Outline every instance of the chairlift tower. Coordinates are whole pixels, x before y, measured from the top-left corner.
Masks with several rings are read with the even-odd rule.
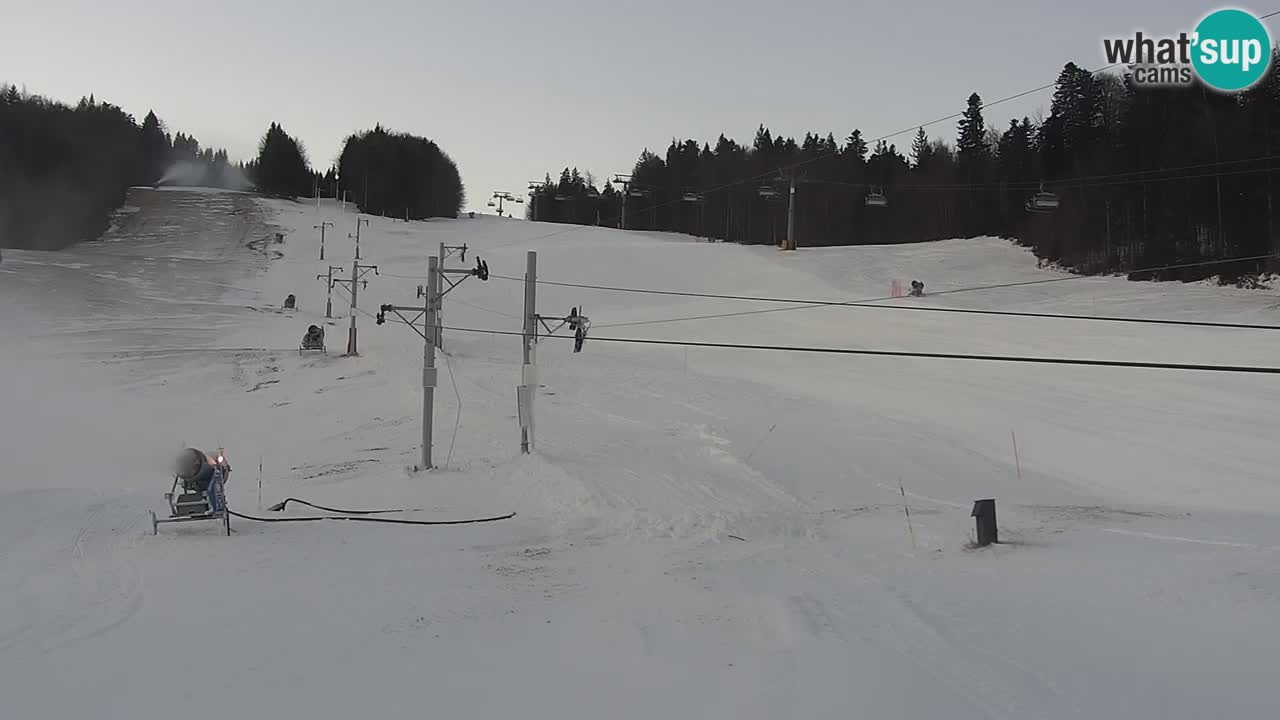
[[[321,234],[320,241],[320,247],[319,260],[325,260],[325,229],[328,227],[333,227],[334,223],[328,221],[324,221],[318,225],[314,226],[315,229],[319,229]]]
[[[590,322],[578,306],[573,307],[567,316],[545,316],[538,313],[536,307],[537,251],[528,251],[524,286],[524,308],[522,342],[523,348],[521,383],[517,388],[518,421],[521,429],[521,454],[529,454],[534,444],[534,402],[538,385],[536,366],[536,347],[538,335],[538,324],[542,325],[547,335],[553,335],[561,328],[567,326],[575,333],[574,353],[582,352]],[[554,328],[550,322],[559,322]]]
[[[798,246],[795,233],[796,197],[797,185],[805,180],[808,172],[801,172],[794,166],[780,173],[780,178],[789,185],[788,204],[787,234],[782,249],[794,251]]]
[[[622,186],[621,201],[621,212],[619,225],[619,229],[626,230],[626,215],[627,199],[629,192],[630,185],[632,181],[632,175],[628,174],[615,174],[613,182]]]
[[[651,191],[647,187],[635,185],[633,176],[629,174],[615,174],[613,183],[622,185],[622,195],[621,216],[619,228],[623,230],[627,229],[626,221],[627,217],[627,207],[628,197],[645,197],[650,195]]]
[[[354,235],[348,234],[349,239],[354,240],[355,246],[355,259],[361,259],[360,250],[360,230],[362,225],[367,226],[371,223],[368,218],[358,217],[357,216],[356,231]]]
[[[439,311],[442,305],[442,298],[461,283],[465,278],[456,282],[448,279],[448,274],[474,275],[485,281],[489,276],[487,264],[477,257],[475,270],[443,269],[440,257],[432,256],[428,258],[427,284],[417,288],[418,297],[423,299],[423,306],[400,306],[388,304],[381,305],[375,321],[379,325],[386,323],[386,313],[393,313],[423,339],[423,410],[421,456],[419,470],[433,469],[432,448],[434,389],[437,384],[437,370],[435,366],[435,349],[439,347],[440,329]],[[402,312],[418,312],[416,316],[411,319],[404,316]],[[420,330],[415,324],[419,319],[423,319],[423,326]],[[443,289],[444,282],[450,285],[448,290]]]
[[[533,213],[533,219],[535,222],[542,219],[543,211],[543,204],[541,200],[548,194],[548,190],[542,181],[530,181],[528,184],[528,193]]]
[[[502,191],[496,191],[492,194],[491,199],[487,204],[488,207],[495,207],[495,200],[497,200],[496,206],[499,217],[504,217],[503,201],[514,202],[522,205],[524,201],[523,198],[516,196],[508,192]]]
[[[351,279],[332,278],[331,283],[345,286],[349,293],[351,299],[349,316],[350,324],[348,335],[348,347],[347,352],[348,356],[358,356],[357,329],[356,319],[358,310],[358,291],[360,287],[367,287],[367,280],[362,279],[371,270],[378,276],[378,265],[363,265],[357,260],[353,260],[351,267]]]
[[[318,274],[316,279],[326,280],[327,284],[326,301],[326,319],[332,319],[332,290],[335,284],[342,283],[342,280],[334,277],[335,270],[341,272],[344,268],[340,266],[329,265],[327,274]]]

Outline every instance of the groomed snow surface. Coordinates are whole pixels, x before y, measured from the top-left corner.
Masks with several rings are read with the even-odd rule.
[[[580,305],[593,324],[582,354],[560,337],[540,342],[535,453],[521,456],[515,399],[522,350],[519,337],[446,330],[435,407],[435,472],[411,473],[419,455],[422,341],[405,325],[372,321],[379,304],[410,305],[438,244],[465,245],[496,277],[466,280],[445,298],[446,327],[519,332],[522,283],[526,251],[534,249],[545,281],[839,300],[885,297],[893,280],[923,279],[929,292],[1057,277],[1025,251],[998,239],[780,252],[676,237],[485,218],[408,223],[375,217],[361,231],[362,262],[379,266],[359,292],[359,357],[345,357],[348,297],[335,287],[333,320],[324,320],[327,265],[349,277],[356,216],[336,206],[264,200],[244,193],[136,190],[105,240],[57,253],[5,251],[0,266],[0,460],[0,700],[5,718],[818,718],[1272,718],[1280,656],[1280,479],[1275,468],[1280,379],[1259,375],[825,355],[609,343],[608,337],[1258,365],[1280,363],[1280,333],[846,308],[811,308],[682,321],[676,318],[774,309],[780,305],[539,286],[539,312],[559,316]],[[1280,324],[1273,292],[1079,277],[1063,282],[897,300],[884,303]],[[500,523],[436,527],[323,522],[262,524],[234,518],[229,539],[215,522],[165,526],[153,537],[148,510],[164,515],[171,456],[189,446],[228,448],[232,509],[255,516],[286,496],[343,508],[410,508],[389,518],[446,520],[519,513]],[[973,549],[972,500],[997,498],[1002,545]],[[309,324],[325,323],[329,354],[299,356],[298,342]],[[325,262],[318,259],[320,222],[328,221]],[[281,516],[315,514],[292,504]]]

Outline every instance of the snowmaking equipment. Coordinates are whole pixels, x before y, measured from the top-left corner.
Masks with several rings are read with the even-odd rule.
[[[308,330],[303,337],[299,347],[299,355],[301,355],[306,351],[318,351],[323,354],[327,354],[324,337],[324,328],[314,324],[309,326]]]
[[[226,535],[230,535],[230,514],[227,508],[225,488],[231,469],[225,458],[225,450],[220,448],[212,454],[193,448],[185,448],[175,460],[173,484],[170,491],[163,494],[171,511],[167,518],[159,518],[154,511],[150,511],[153,527],[153,535],[158,534],[158,524],[209,520],[220,520]]]

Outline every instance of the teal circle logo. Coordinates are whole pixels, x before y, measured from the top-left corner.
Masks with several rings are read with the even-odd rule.
[[[1223,91],[1237,91],[1247,89],[1259,81],[1270,68],[1272,56],[1271,40],[1266,26],[1252,14],[1238,9],[1221,9],[1204,16],[1195,29],[1196,38],[1192,52],[1192,63],[1202,80],[1211,87]]]

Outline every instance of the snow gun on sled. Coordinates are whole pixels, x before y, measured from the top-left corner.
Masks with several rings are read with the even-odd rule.
[[[227,509],[225,488],[231,469],[225,458],[224,449],[220,448],[213,454],[192,448],[185,448],[176,459],[174,468],[175,476],[170,492],[163,494],[171,511],[167,518],[159,518],[154,511],[150,511],[153,525],[153,535],[158,534],[158,524],[209,520],[221,520],[226,536],[231,534],[229,522],[230,515]],[[181,483],[181,492],[177,491]]]
[[[310,325],[299,346],[299,355],[301,355],[306,351],[318,351],[323,354],[327,354],[325,343],[323,327],[315,325]]]

